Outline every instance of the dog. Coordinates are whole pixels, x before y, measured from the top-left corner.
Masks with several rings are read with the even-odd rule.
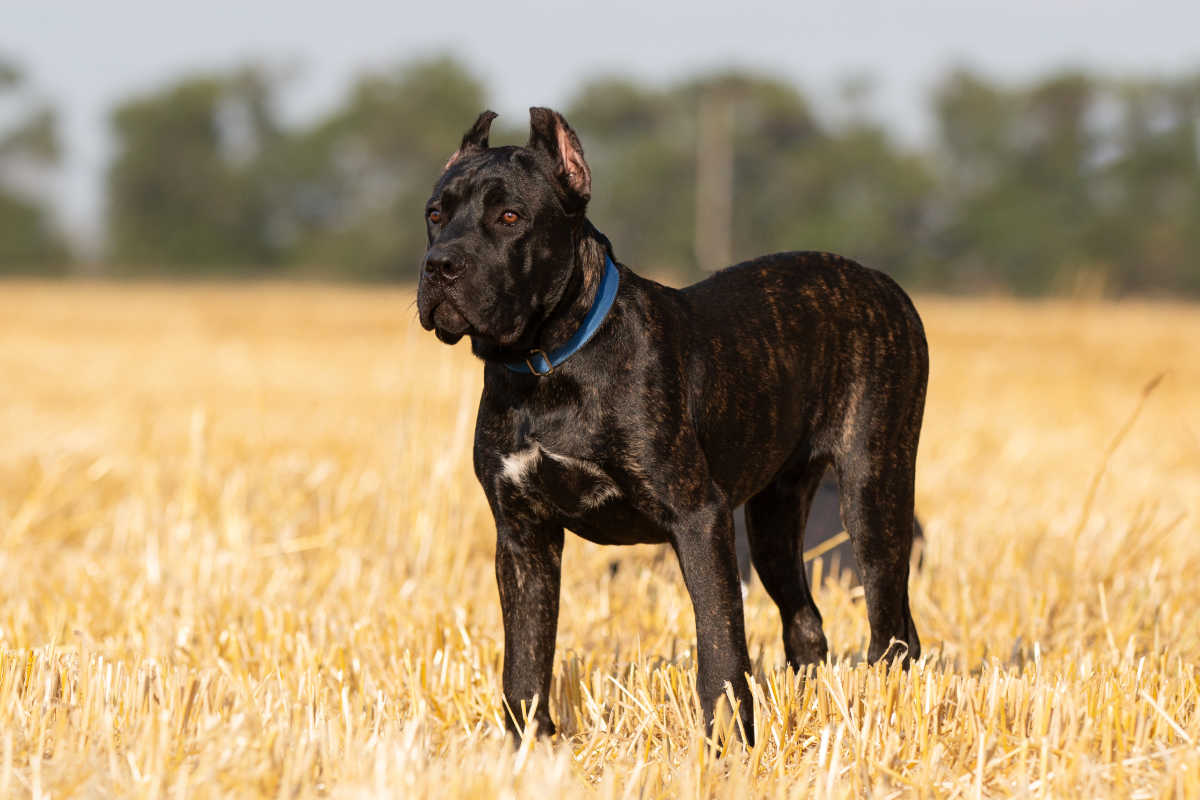
[[[531,721],[541,735],[555,733],[548,706],[556,634],[564,529],[600,544],[669,543],[677,557],[695,615],[697,692],[709,734],[737,720],[748,744],[755,735],[732,509],[745,503],[752,560],[767,592],[780,609],[786,662],[797,671],[827,658],[828,644],[804,573],[802,536],[810,502],[828,465],[836,470],[842,490],[842,510],[862,577],[870,630],[869,661],[917,659],[921,649],[908,601],[915,462],[929,370],[923,323],[909,297],[890,277],[840,256],[817,252],[778,253],[732,266],[681,290],[642,277],[619,261],[610,242],[586,218],[592,178],[579,138],[560,113],[533,107],[525,146],[489,147],[493,111],[482,112],[447,162],[425,207],[428,245],[421,264],[417,300],[420,323],[448,345],[466,337],[485,369],[473,449],[474,468],[496,523],[495,563],[504,629],[503,696],[508,730],[519,737]]]

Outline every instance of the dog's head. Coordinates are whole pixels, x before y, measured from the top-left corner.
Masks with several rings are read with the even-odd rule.
[[[488,134],[495,113],[487,110],[480,115],[444,168],[425,209],[428,245],[423,261],[418,292],[418,309],[422,325],[451,345],[466,335],[471,336],[474,351],[479,355],[530,348],[540,323],[564,296],[574,268],[575,248],[587,226],[584,214],[590,194],[590,172],[577,136],[560,114],[545,108],[530,109],[531,133],[526,146],[488,147]]]

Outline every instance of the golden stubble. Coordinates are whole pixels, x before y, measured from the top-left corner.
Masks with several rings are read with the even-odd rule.
[[[862,664],[868,634],[861,593],[842,582],[816,590],[833,658],[803,680],[784,671],[777,611],[756,583],[745,600],[759,740],[754,749],[702,739],[694,692],[693,615],[674,561],[651,548],[599,548],[568,536],[552,707],[561,735],[512,747],[502,737],[499,676],[502,647],[490,516],[471,468],[471,440],[482,371],[463,345],[448,349],[417,326],[411,294],[401,290],[267,285],[181,287],[4,283],[0,300],[0,796],[65,797],[491,797],[1200,796],[1200,524],[1200,308],[1170,303],[1116,304],[917,298],[931,342],[931,380],[918,471],[918,510],[926,526],[925,568],[911,580],[911,603],[926,655],[906,673]],[[1149,380],[1165,375],[1133,417]]]

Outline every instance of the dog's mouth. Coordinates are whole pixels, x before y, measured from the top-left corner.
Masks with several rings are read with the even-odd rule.
[[[433,330],[438,339],[448,344],[455,344],[472,329],[472,325],[463,314],[458,311],[448,300],[443,300],[431,313],[429,323],[426,327]]]
[[[481,336],[494,342],[494,346],[501,348],[513,347],[523,336],[523,326],[519,324],[501,333],[492,333],[479,324],[474,323],[463,313],[456,308],[449,299],[443,299],[427,313],[421,315],[422,326],[427,330],[433,331],[439,340],[448,344],[456,344],[464,335]]]
[[[502,326],[487,323],[489,316],[496,316],[494,309],[482,309],[462,306],[461,298],[457,303],[450,293],[435,287],[428,287],[423,285],[418,292],[418,312],[422,327],[434,333],[440,341],[453,345],[469,334],[477,346],[483,347],[485,351],[501,351],[514,347],[525,338],[528,315],[508,314],[510,325]]]

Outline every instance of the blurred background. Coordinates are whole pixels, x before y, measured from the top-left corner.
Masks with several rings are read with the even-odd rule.
[[[0,325],[0,797],[658,797],[899,796],[1200,797],[1200,302],[1200,3],[1195,0],[836,0],[832,2],[424,2],[254,0],[0,0]],[[412,287],[424,246],[423,203],[440,168],[482,108],[500,111],[492,142],[524,143],[531,104],[562,109],[581,135],[594,180],[591,216],[627,264],[674,284],[773,249],[831,249],[891,273],[915,294],[933,355],[915,490],[926,543],[908,591],[927,659],[903,675],[860,664],[869,636],[862,589],[844,580],[813,581],[833,657],[810,683],[785,674],[777,610],[758,581],[745,594],[747,640],[760,684],[758,750],[719,758],[702,741],[693,696],[694,616],[674,559],[651,547],[606,548],[567,536],[552,707],[563,734],[554,746],[514,749],[501,742],[502,626],[493,560],[496,527],[472,469],[472,431],[484,373],[464,343],[449,349],[417,324]]]
[[[480,109],[501,111],[492,143],[524,142],[529,104],[562,109],[582,137],[595,180],[591,217],[612,239],[622,260],[648,272],[691,281],[709,270],[765,251],[831,249],[888,271],[911,289],[1095,296],[1200,294],[1200,4],[1168,0],[1013,0],[970,3],[853,0],[825,7],[753,1],[707,9],[677,0],[652,6],[624,1],[578,8],[550,2],[418,4],[349,0],[316,11],[275,0],[250,5],[226,0],[184,6],[128,0],[91,4],[44,1],[7,7],[0,28],[0,273],[39,276],[269,277],[409,281],[423,250],[422,204],[439,169]]]

